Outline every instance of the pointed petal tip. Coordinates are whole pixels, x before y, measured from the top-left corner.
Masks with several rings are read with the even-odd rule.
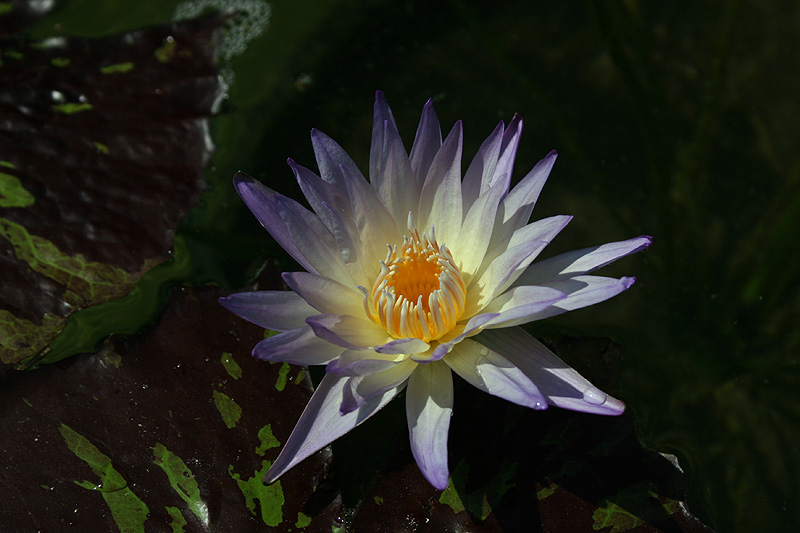
[[[385,103],[385,95],[383,91],[381,90],[376,90],[375,96],[375,100],[378,101],[384,101]]]
[[[241,171],[237,171],[233,178],[233,182],[234,186],[238,186],[239,184],[250,183],[256,181],[252,177],[245,173]]]
[[[262,485],[269,485],[275,482],[281,476],[282,472],[277,473],[273,473],[271,468],[262,478]]]
[[[443,491],[449,486],[449,473],[446,474],[443,480],[439,479],[434,480],[432,479],[428,479],[432,486],[438,490]]]

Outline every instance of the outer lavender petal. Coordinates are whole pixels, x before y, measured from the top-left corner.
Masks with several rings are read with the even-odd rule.
[[[550,404],[567,409],[596,414],[617,415],[624,411],[624,403],[598,389],[529,334],[520,328],[516,327],[499,330],[485,330],[474,339],[500,354],[521,370],[530,379],[534,382]]]
[[[495,171],[503,139],[504,125],[501,121],[492,133],[484,141],[469,166],[462,181],[462,196],[464,209],[469,209],[480,196],[490,189],[496,180]],[[501,197],[505,196],[508,190],[507,184],[501,193]]]
[[[387,208],[391,212],[400,232],[404,231],[409,210],[416,216],[418,200],[420,196],[419,188],[392,114],[381,92],[377,92],[374,113],[373,137],[370,155],[370,182]]]
[[[627,255],[646,249],[652,242],[652,236],[641,236],[635,238],[601,245],[561,254],[534,264],[517,280],[516,285],[532,285],[555,280],[566,279],[589,273],[613,262]]]
[[[316,365],[325,364],[337,358],[345,349],[325,341],[315,335],[312,329],[308,326],[304,326],[269,337],[261,341],[253,348],[252,353],[254,357],[264,360],[301,365]]]
[[[264,477],[263,483],[271,483],[292,467],[310,455],[351,430],[372,416],[395,396],[403,385],[394,388],[362,404],[360,408],[345,414],[340,412],[340,401],[343,395],[343,389],[349,378],[326,374],[315,391],[286,443],[275,461]]]
[[[305,325],[305,318],[314,312],[314,308],[309,305],[296,293],[289,291],[255,291],[235,293],[219,298],[219,303],[230,311],[247,320],[264,328],[279,331],[285,331]]]
[[[434,227],[438,241],[445,242],[456,242],[462,223],[461,168],[461,160],[463,137],[461,122],[458,120],[442,145],[432,163],[419,197],[419,217],[420,227],[427,228]]]
[[[405,360],[380,371],[350,378],[343,391],[343,396],[340,408],[342,413],[347,413],[359,408],[366,403],[392,389],[404,384],[416,368],[417,364],[409,360]]]
[[[443,362],[439,361],[419,366],[409,379],[406,400],[407,416],[412,453],[425,478],[437,489],[444,490],[449,484],[449,471],[447,461],[447,441],[453,401],[453,388],[451,371]]]
[[[501,180],[506,191],[508,191],[514,163],[519,142],[521,137],[523,126],[522,117],[516,113],[504,131],[496,169],[495,170],[495,179],[487,185],[494,185],[496,179]]]
[[[435,112],[432,99],[429,99],[423,108],[421,119],[417,129],[414,142],[409,156],[411,167],[416,177],[419,188],[421,188],[424,183],[432,162],[442,144],[441,130],[439,122]]]
[[[536,386],[524,373],[505,358],[477,342],[470,339],[465,339],[455,347],[444,361],[455,372],[472,385],[481,390],[493,395],[523,406],[541,410],[548,406],[545,398]]]
[[[325,277],[306,272],[282,273],[282,277],[288,286],[317,311],[309,313],[305,317],[321,313],[328,314],[340,314],[357,315],[363,313],[362,295],[357,290]]]

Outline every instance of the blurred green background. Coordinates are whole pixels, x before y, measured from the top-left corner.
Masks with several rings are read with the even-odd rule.
[[[409,148],[423,103],[432,96],[445,132],[460,118],[465,124],[465,156],[468,160],[496,124],[519,113],[526,119],[514,177],[518,179],[552,148],[560,157],[533,216],[572,214],[576,218],[546,252],[550,254],[645,234],[656,237],[651,250],[607,269],[608,275],[636,275],[633,289],[606,304],[557,317],[530,328],[535,334],[610,337],[621,347],[619,395],[634,413],[638,437],[647,448],[676,455],[686,475],[689,510],[719,531],[793,531],[800,523],[797,499],[800,486],[800,370],[798,366],[800,250],[796,234],[800,224],[800,54],[800,5],[793,2],[529,2],[288,0],[208,2],[63,0],[22,35],[36,39],[58,35],[100,37],[193,16],[215,6],[240,10],[222,27],[221,70],[229,86],[210,133],[217,148],[205,173],[210,188],[178,233],[174,257],[142,283],[242,286],[268,257],[284,257],[259,231],[229,189],[232,173],[241,169],[290,196],[301,196],[285,163],[286,156],[314,168],[309,133],[312,126],[333,136],[364,169],[367,165],[374,90],[384,90]],[[93,350],[110,333],[132,333],[158,316],[162,301],[141,306],[141,317],[107,325],[87,309],[57,338],[46,358],[53,360]]]

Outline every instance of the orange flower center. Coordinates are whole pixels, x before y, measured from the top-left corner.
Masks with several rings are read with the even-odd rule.
[[[434,237],[428,238],[424,233],[421,238],[414,228],[410,238],[406,236],[400,250],[396,245],[390,248],[385,261],[381,261],[381,271],[372,288],[368,303],[365,293],[365,306],[374,321],[381,324],[389,334],[396,338],[417,338],[426,342],[440,338],[453,328],[464,312],[466,292],[464,281],[448,249],[443,245],[437,245]]]

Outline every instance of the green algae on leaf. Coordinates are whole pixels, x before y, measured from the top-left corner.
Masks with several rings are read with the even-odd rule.
[[[235,401],[225,394],[215,390],[213,393],[213,400],[226,426],[230,429],[236,426],[242,415],[242,409]]]
[[[285,388],[287,383],[288,374],[292,368],[287,362],[282,362],[278,377],[275,384],[275,389],[282,392]]]
[[[651,483],[643,482],[627,488],[616,495],[601,502],[593,514],[593,530],[599,530],[611,527],[611,533],[622,533],[646,524],[652,524],[669,519],[673,514],[682,512],[680,502],[668,497],[662,502],[657,494],[650,490]]]
[[[247,508],[254,516],[258,516],[256,512],[256,501],[258,501],[261,511],[261,519],[268,526],[277,527],[283,520],[283,506],[285,500],[280,480],[267,486],[261,481],[271,465],[271,461],[263,460],[261,469],[254,472],[253,476],[243,481],[240,475],[234,472],[232,464],[229,468],[229,474],[237,483],[245,499]]]
[[[51,340],[63,329],[66,319],[48,314],[43,317],[41,324],[36,324],[28,320],[16,317],[7,310],[0,309],[0,363],[11,365],[20,360],[20,354],[26,355],[40,352],[45,349]]]
[[[110,65],[100,68],[101,73],[105,74],[122,73],[131,71],[134,67],[134,62],[124,62]]]
[[[18,260],[25,262],[31,269],[44,275],[66,288],[64,298],[67,304],[76,307],[86,307],[103,301],[117,298],[127,293],[141,276],[141,272],[128,272],[110,265],[88,260],[81,254],[71,256],[61,251],[50,241],[29,233],[24,227],[9,220],[0,218],[0,235],[10,242]],[[141,270],[149,270],[151,261],[147,259]]]
[[[260,445],[256,448],[255,452],[260,456],[264,456],[267,450],[278,447],[282,444],[275,438],[272,432],[271,424],[268,424],[261,428],[258,433],[258,437],[260,441]]]
[[[71,103],[67,103],[55,105],[51,106],[53,110],[66,115],[71,115],[91,110],[93,109],[93,106],[87,102],[82,102],[78,103],[72,102]]]
[[[298,528],[302,529],[310,525],[311,521],[311,517],[308,516],[301,512],[298,514],[298,518],[294,525]]]
[[[147,505],[132,492],[123,476],[114,467],[110,458],[98,450],[90,441],[67,425],[62,424],[59,430],[69,449],[78,457],[88,464],[92,470],[100,479],[100,486],[86,481],[81,482],[75,481],[77,485],[90,490],[96,490],[101,493],[112,514],[114,520],[121,531],[134,533],[145,532],[144,525],[149,513]]]
[[[0,207],[27,207],[34,204],[35,200],[33,196],[23,187],[19,179],[15,176],[0,172]]]
[[[180,510],[176,507],[165,506],[165,509],[172,519],[170,525],[172,529],[172,533],[184,533],[184,528],[187,524],[187,522]]]
[[[166,474],[172,487],[187,504],[203,525],[207,525],[209,521],[208,507],[201,498],[198,485],[192,472],[181,458],[170,451],[160,442],[153,447],[154,463],[162,469]]]
[[[221,362],[225,368],[228,374],[234,379],[238,379],[242,377],[242,370],[240,366],[233,358],[232,354],[224,351],[221,357]]]

